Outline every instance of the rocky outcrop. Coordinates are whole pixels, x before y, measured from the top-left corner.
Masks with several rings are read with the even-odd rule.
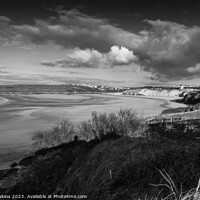
[[[183,97],[181,102],[188,105],[188,108],[184,111],[191,111],[200,110],[200,91],[193,91],[191,92],[186,92],[182,95]]]
[[[200,102],[198,103],[193,106],[193,110],[200,110]]]
[[[191,105],[194,105],[200,102],[200,91],[191,91],[193,92],[189,92],[184,95],[182,100],[183,102],[183,103]]]
[[[197,110],[200,110],[200,92],[199,90],[189,89],[174,89],[154,88],[148,89],[150,88],[141,88],[143,89],[139,89],[127,90],[122,93],[125,95],[134,95],[153,96],[161,96],[166,97],[164,96],[175,97],[182,97],[182,99],[172,100],[175,102],[187,104],[188,106],[185,110],[185,112]]]

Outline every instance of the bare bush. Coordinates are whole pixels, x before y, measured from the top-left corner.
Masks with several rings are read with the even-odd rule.
[[[49,147],[53,147],[63,143],[68,142],[72,139],[73,135],[75,135],[75,129],[73,124],[67,119],[63,119],[60,123],[56,124],[52,129],[45,131],[38,131],[33,133],[33,135],[32,140],[34,141],[33,146],[38,149],[43,148]]]
[[[62,143],[68,142],[72,139],[75,134],[79,135],[80,138],[88,140],[95,138],[101,139],[103,137],[107,135],[130,136],[141,136],[144,132],[143,130],[145,126],[142,119],[136,114],[134,110],[130,109],[121,110],[116,114],[112,113],[108,114],[106,113],[102,113],[92,112],[92,118],[87,121],[81,122],[77,129],[67,118],[63,120],[51,129],[46,131],[38,131],[33,134],[32,140],[34,140],[33,146],[38,149],[42,148],[53,147]],[[143,131],[138,131],[141,129]],[[78,129],[78,132],[75,130]]]
[[[138,130],[136,135],[135,133],[142,124],[142,120],[141,118],[134,110],[130,109],[122,109],[116,114],[112,113],[108,114],[106,113],[102,113],[92,112],[92,117],[90,120],[83,122],[79,125],[79,131],[80,135],[87,139],[95,138],[99,138],[100,139],[104,136],[110,134],[114,134],[122,136],[138,136],[139,131]]]

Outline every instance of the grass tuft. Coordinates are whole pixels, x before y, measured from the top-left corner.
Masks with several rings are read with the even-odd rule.
[[[158,170],[160,174],[161,174],[165,181],[165,183],[161,184],[149,184],[156,187],[164,187],[168,189],[169,190],[169,194],[165,197],[160,199],[165,200],[199,200],[200,198],[200,190],[199,192],[200,184],[200,179],[199,179],[197,187],[192,189],[187,192],[183,192],[183,190],[182,185],[180,189],[178,189],[178,188],[170,176],[166,171],[167,170],[160,171],[162,170]],[[152,199],[158,199],[158,197],[161,193],[164,190],[160,190],[159,194],[154,198]]]

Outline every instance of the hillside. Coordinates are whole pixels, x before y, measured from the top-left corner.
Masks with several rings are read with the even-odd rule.
[[[102,199],[107,200],[125,200],[143,198],[147,195],[149,198],[157,195],[162,188],[161,196],[166,196],[169,192],[167,188],[163,187],[155,187],[149,184],[161,184],[165,181],[158,171],[165,169],[176,183],[178,188],[182,187],[186,191],[196,186],[200,175],[200,167],[199,163],[200,151],[200,146],[198,142],[180,142],[164,140],[158,140],[150,141],[141,138],[113,137],[108,138],[101,142],[97,140],[91,140],[90,142],[82,141],[76,141],[61,145],[53,148],[45,149],[36,152],[34,156],[26,158],[20,161],[17,169],[1,172],[1,194],[8,195],[14,194],[33,195],[37,194],[50,195],[64,195],[68,194],[79,195],[87,195],[87,199],[92,200]]]
[[[174,190],[174,194],[173,198],[166,198],[166,200],[176,200],[179,195],[183,196],[189,191],[196,186],[200,177],[200,160],[199,121],[195,127],[188,123],[172,123],[169,127],[167,123],[153,124],[146,124],[145,120],[141,118],[132,110],[120,110],[117,114],[111,113],[110,114],[93,112],[90,120],[83,122],[76,127],[69,121],[64,120],[57,126],[47,131],[39,132],[35,133],[33,139],[35,141],[33,146],[37,149],[34,154],[21,160],[17,163],[13,163],[10,169],[0,171],[0,193],[3,199],[11,199],[12,195],[14,194],[26,199],[31,194],[30,198],[40,198],[33,195],[43,195],[43,199],[51,195],[52,199],[64,198],[73,199],[78,199],[79,195],[87,195],[82,197],[86,197],[90,200],[117,200],[162,199],[170,194],[169,188],[165,186],[170,183]],[[200,195],[198,188],[190,195]],[[75,139],[69,142],[68,137]],[[64,196],[66,195],[76,195],[74,196]],[[183,200],[185,198],[179,198],[179,200]],[[194,197],[189,199],[196,200]]]

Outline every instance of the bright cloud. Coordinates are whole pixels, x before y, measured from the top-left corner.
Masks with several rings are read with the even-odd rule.
[[[132,53],[134,52],[125,47],[121,47],[121,48],[117,46],[112,46],[111,49],[108,54],[108,57],[112,65],[123,65],[128,64],[132,62],[135,62],[139,59]]]
[[[67,52],[66,57],[62,59],[54,61],[44,61],[40,63],[43,65],[49,66],[70,67],[85,67],[90,68],[105,67],[119,65],[127,65],[131,63],[132,62],[137,62],[137,57],[132,53],[134,52],[124,47],[112,46],[109,52],[107,53],[100,53],[99,51],[92,49],[84,49],[84,50],[77,48],[72,49],[68,49]]]
[[[189,67],[188,70],[188,72],[193,73],[200,72],[200,63],[197,64],[193,67]]]
[[[82,50],[78,48],[73,48],[75,49],[68,49],[66,54],[65,58],[60,59],[55,61],[45,61],[40,63],[43,65],[50,66],[66,67],[74,67],[74,68],[78,67],[83,68],[81,67],[92,68],[96,68],[101,66],[99,65],[102,65],[106,63],[106,58],[103,57],[105,56],[96,50],[92,49],[88,49]]]

